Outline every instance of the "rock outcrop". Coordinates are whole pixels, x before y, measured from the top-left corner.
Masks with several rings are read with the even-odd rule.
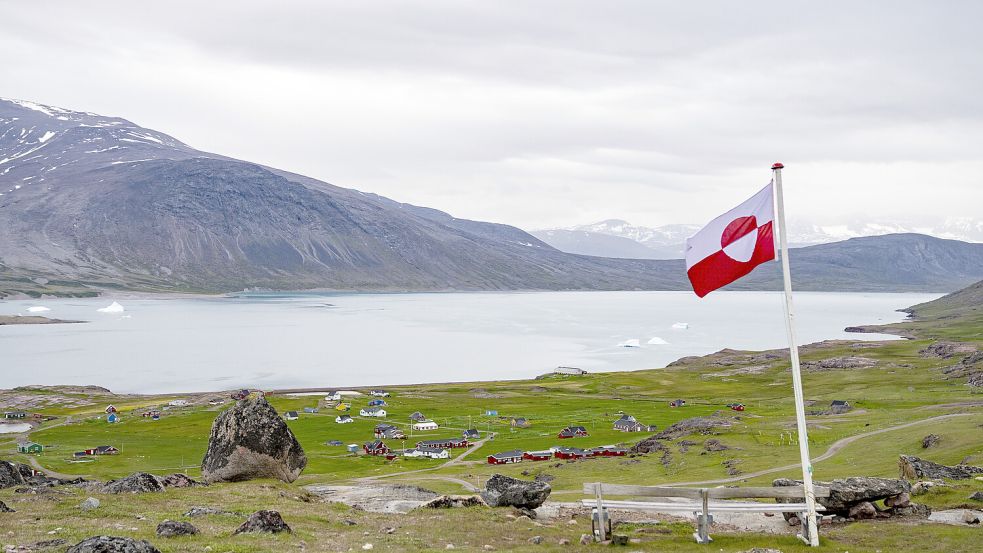
[[[7,513],[16,512],[15,510],[9,507],[2,501],[0,501],[0,513]]]
[[[869,508],[861,504],[867,503],[871,505],[878,500],[886,500],[890,503],[894,502],[898,507],[910,505],[911,486],[906,480],[867,477],[853,477],[825,482],[816,482],[817,486],[829,487],[830,491],[829,497],[818,497],[816,501],[826,509],[825,514],[856,518],[856,513],[869,514]],[[773,481],[773,486],[801,486],[801,481],[782,478]],[[875,514],[881,513],[875,509]],[[855,514],[850,514],[853,510]]]
[[[110,481],[103,485],[102,489],[103,493],[117,494],[124,493],[141,493],[160,492],[164,491],[164,485],[160,478],[148,473],[142,472],[138,472],[124,478]]]
[[[254,513],[238,528],[235,530],[234,534],[257,532],[273,533],[288,532],[292,532],[291,528],[284,522],[279,512],[270,510],[262,510]]]
[[[217,417],[212,425],[207,452],[202,463],[202,477],[206,483],[222,481],[241,481],[256,478],[274,478],[293,483],[307,465],[307,459],[303,449],[284,421],[263,397],[241,400]]]
[[[0,461],[0,489],[11,487],[18,485],[24,484],[25,480],[17,464],[7,461]]]
[[[106,536],[97,536],[86,539],[79,543],[69,548],[66,553],[160,553],[160,551],[150,543],[144,540],[135,540],[130,538]]]
[[[188,476],[182,473],[175,473],[173,474],[167,475],[161,478],[161,481],[164,486],[168,488],[181,488],[194,487],[204,485],[203,483],[194,480]]]
[[[922,441],[922,448],[927,449],[936,445],[942,440],[941,436],[934,434],[929,434],[924,437]]]
[[[495,473],[486,483],[486,488],[481,494],[481,498],[490,506],[495,507],[510,506],[522,509],[536,509],[547,499],[551,492],[551,486],[544,482],[531,482],[516,479]]]
[[[187,522],[179,521],[166,520],[157,525],[156,534],[162,537],[171,537],[187,535],[193,535],[199,533],[199,530],[193,525]]]
[[[908,455],[901,455],[899,459],[899,468],[901,477],[909,480],[924,479],[969,479],[979,475],[983,475],[983,467],[964,465],[947,466]]]
[[[420,508],[440,509],[441,508],[459,508],[479,506],[488,506],[484,500],[480,496],[474,495],[470,496],[448,495],[443,495],[425,503]]]

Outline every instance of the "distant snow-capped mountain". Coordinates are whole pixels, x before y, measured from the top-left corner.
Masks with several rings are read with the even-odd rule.
[[[653,227],[637,226],[620,219],[609,219],[595,223],[556,229],[547,229],[531,232],[537,238],[562,251],[586,255],[651,259],[677,259],[682,257],[685,240],[701,228],[699,224],[672,224]],[[898,222],[868,222],[860,221],[831,225],[822,225],[796,219],[789,223],[788,237],[791,247],[800,247],[835,242],[860,237],[892,234],[915,233],[970,242],[983,242],[983,221],[965,217],[952,217],[936,223]],[[639,250],[634,244],[643,245],[647,250]]]

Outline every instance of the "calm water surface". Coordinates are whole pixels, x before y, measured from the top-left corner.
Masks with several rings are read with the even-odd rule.
[[[618,371],[660,367],[682,356],[706,354],[723,348],[768,349],[786,344],[780,292],[722,292],[700,299],[687,292],[545,292],[525,293],[372,294],[367,295],[268,294],[226,298],[136,299],[114,298],[0,302],[0,315],[26,314],[29,306],[43,305],[52,309],[45,316],[90,321],[86,324],[0,326],[0,388],[31,384],[96,384],[121,392],[160,392],[219,390],[246,386],[266,388],[363,385],[529,378],[566,364],[594,371]],[[905,315],[894,310],[939,297],[929,294],[796,293],[795,300],[800,344],[835,338],[880,339],[884,336],[843,333],[844,326],[901,321]],[[97,312],[116,299],[126,308],[123,314]],[[637,339],[641,347],[627,349],[619,344]],[[672,328],[677,323],[688,323],[688,329]]]

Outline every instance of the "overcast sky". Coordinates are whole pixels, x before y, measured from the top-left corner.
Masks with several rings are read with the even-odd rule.
[[[789,214],[831,225],[853,219],[979,217],[983,200],[983,34],[979,30],[983,7],[979,2],[731,2],[340,1],[101,2],[0,0],[0,96],[123,117],[169,134],[197,148],[302,173],[339,185],[445,210],[457,216],[512,224],[529,229],[570,225],[617,217],[648,226],[680,222],[704,222],[754,193],[769,179],[771,162],[783,160]]]

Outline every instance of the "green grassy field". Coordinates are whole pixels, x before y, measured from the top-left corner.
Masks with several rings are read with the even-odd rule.
[[[343,548],[358,546],[362,538],[338,526],[339,507],[305,502],[300,484],[352,482],[367,477],[417,484],[439,492],[464,493],[461,481],[479,484],[496,472],[526,478],[539,474],[552,475],[553,497],[561,501],[579,501],[582,483],[594,481],[645,484],[704,482],[766,485],[777,476],[797,477],[798,467],[773,470],[798,463],[790,374],[782,358],[765,359],[750,352],[726,351],[664,369],[579,376],[553,376],[531,381],[486,382],[391,387],[386,420],[356,416],[369,397],[352,398],[354,424],[336,425],[331,407],[287,423],[309,456],[309,465],[296,484],[235,484],[130,499],[122,510],[83,516],[64,503],[45,504],[42,519],[67,527],[66,516],[82,533],[114,516],[145,508],[159,516],[175,516],[194,496],[247,510],[272,504],[290,514],[302,530],[288,538],[262,538],[235,545],[235,551],[249,551],[332,538]],[[947,379],[942,370],[959,361],[926,356],[919,352],[936,339],[955,340],[983,347],[983,314],[964,295],[917,307],[920,320],[894,326],[893,331],[913,333],[918,339],[881,342],[837,341],[802,348],[803,363],[858,355],[872,361],[873,367],[804,371],[804,385],[813,458],[832,453],[814,464],[817,480],[859,475],[896,477],[898,454],[913,454],[944,463],[983,463],[983,394],[960,379]],[[60,417],[32,432],[31,439],[47,446],[33,461],[58,473],[106,480],[139,471],[198,475],[212,419],[230,404],[211,406],[199,396],[192,407],[169,409],[158,422],[143,418],[138,413],[177,397],[115,396],[52,390],[0,393],[0,408],[13,395],[31,395],[46,400],[40,411]],[[620,433],[610,426],[623,411],[660,430],[686,418],[714,416],[730,423],[705,435],[680,436],[665,442],[671,453],[665,460],[659,454],[565,462],[555,460],[494,467],[484,462],[488,454],[513,449],[536,450],[558,445],[584,447],[612,444],[630,445],[652,433]],[[372,428],[382,420],[409,428],[409,414],[418,410],[442,425],[438,431],[414,434],[391,448],[411,447],[417,440],[456,436],[470,426],[495,436],[460,462],[400,458],[393,461],[347,453],[346,448],[326,445],[329,440],[360,444],[372,439]],[[913,539],[925,551],[966,551],[971,529],[879,522],[836,527],[823,534],[829,550],[898,551]],[[420,532],[425,516],[417,514],[385,519],[388,523],[416,528],[409,537],[384,537],[392,547],[419,549],[432,542],[438,550],[450,541],[466,547],[487,543],[511,549],[526,543],[521,531],[511,543],[494,534],[517,524],[496,512],[440,512],[438,527],[448,535],[438,538]],[[640,550],[708,550],[688,544],[689,524],[623,528],[641,541]],[[802,550],[792,538],[721,535],[713,545],[724,552],[766,542],[787,552]],[[921,500],[937,508],[961,506],[972,491],[983,489],[983,483],[973,481],[926,496]],[[294,397],[272,394],[267,397],[279,412],[317,406],[321,396]],[[122,453],[73,463],[71,452],[101,445],[116,445]],[[586,522],[575,527],[532,527],[550,538],[578,537]],[[587,427],[590,437],[558,440],[555,433],[571,423]],[[849,401],[854,409],[839,415],[821,414],[835,398]],[[113,403],[122,411],[121,423],[107,424],[103,411],[107,403]],[[481,521],[482,529],[463,534],[452,526],[470,518]],[[923,450],[920,439],[931,432],[943,436],[939,446]],[[176,550],[205,550],[207,538],[192,538]],[[507,417],[527,417],[531,427],[511,429]],[[214,532],[227,537],[232,521],[215,522]],[[14,436],[0,437],[0,450],[14,451]],[[727,450],[705,451],[706,440],[720,440]],[[743,402],[748,409],[740,414],[725,408],[731,402]],[[675,398],[687,399],[687,406],[674,409],[667,404]],[[147,535],[143,522],[134,525],[133,535]],[[6,457],[23,461],[28,457],[13,453]],[[16,500],[7,490],[0,498]],[[485,416],[491,408],[501,416]],[[377,515],[357,513],[368,520]]]

